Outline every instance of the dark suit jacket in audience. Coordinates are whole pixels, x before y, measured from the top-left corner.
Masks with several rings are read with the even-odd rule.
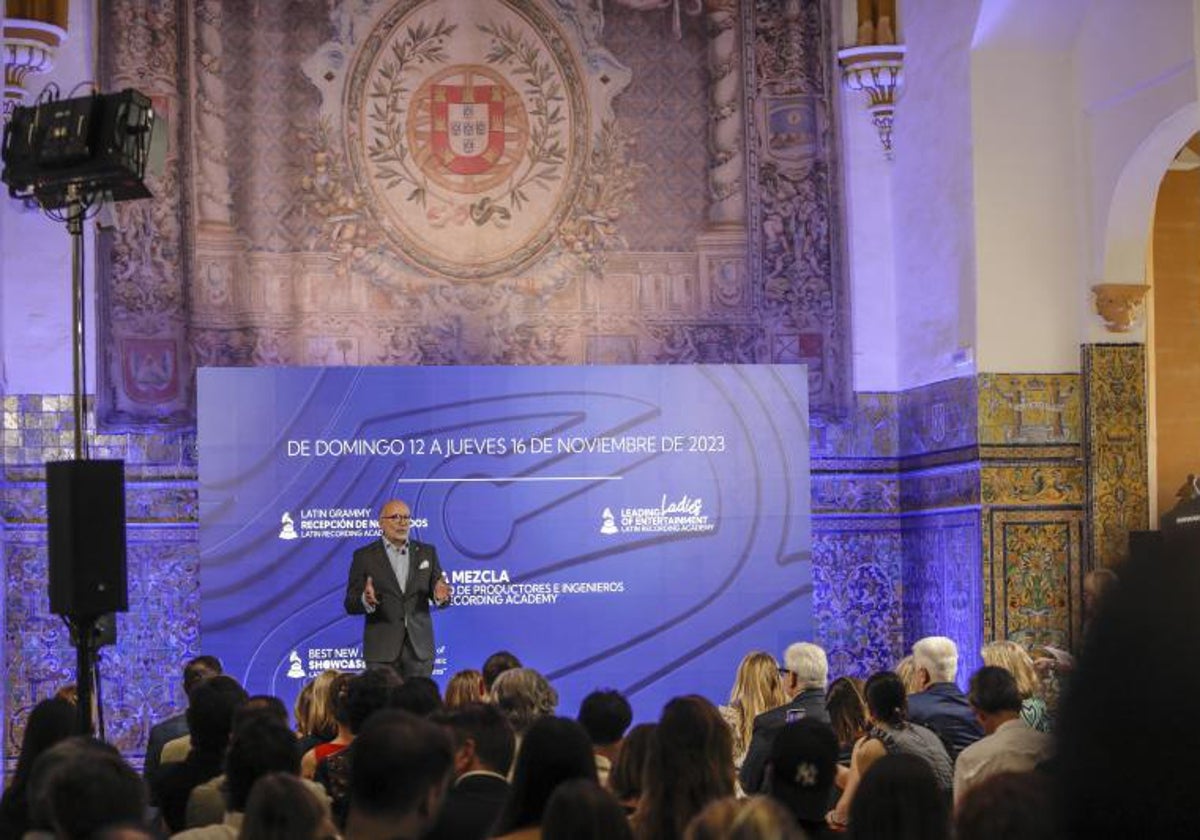
[[[499,816],[509,792],[509,784],[502,776],[488,772],[474,772],[465,774],[457,780],[446,796],[438,821],[424,840],[482,840],[491,836],[491,830]]]
[[[943,742],[952,762],[963,749],[983,737],[983,731],[974,714],[966,697],[955,683],[944,682],[932,684],[924,691],[908,696],[908,720],[933,730]]]
[[[762,790],[766,766],[775,737],[791,716],[793,720],[807,718],[829,723],[829,717],[825,708],[826,696],[824,689],[808,689],[801,692],[789,703],[758,715],[754,721],[752,739],[739,775],[743,789],[748,795]]]

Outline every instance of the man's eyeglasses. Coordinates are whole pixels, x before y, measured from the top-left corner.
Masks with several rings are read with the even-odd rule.
[[[778,673],[781,678],[787,677],[791,672],[788,668],[782,666],[778,668]]]
[[[412,516],[405,514],[393,514],[381,516],[381,519],[402,522],[411,522]]]

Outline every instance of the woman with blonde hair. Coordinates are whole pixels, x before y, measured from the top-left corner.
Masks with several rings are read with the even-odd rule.
[[[917,683],[917,670],[914,658],[911,654],[902,658],[897,664],[894,671],[901,679],[905,687],[907,694],[912,694],[921,690]]]
[[[754,720],[757,715],[787,703],[789,699],[784,690],[776,661],[770,654],[760,651],[752,651],[743,657],[738,667],[727,705],[720,706],[718,710],[732,732],[734,763],[735,768],[741,768],[751,741]]]
[[[328,757],[342,750],[351,743],[354,734],[348,720],[348,696],[352,682],[356,679],[355,675],[326,671],[316,679],[320,680],[325,674],[333,673],[327,693],[331,695],[334,713],[334,732],[332,737],[316,745],[303,754],[301,759],[300,774],[302,778],[312,780],[315,776],[318,764]],[[314,688],[314,705],[318,692]]]
[[[1039,731],[1049,733],[1052,727],[1046,702],[1040,695],[1040,682],[1031,656],[1018,642],[1003,640],[985,644],[981,651],[985,665],[1001,667],[1013,676],[1022,699],[1021,718],[1032,728]]]
[[[335,698],[332,691],[333,684],[340,675],[339,671],[331,669],[322,672],[313,679],[311,694],[308,703],[307,719],[304,723],[305,733],[323,742],[331,740],[337,735],[338,729],[334,705]]]
[[[472,669],[468,669],[457,672],[453,675],[447,685],[444,700],[445,708],[456,708],[471,703],[483,702],[485,697],[484,677],[480,671]]]
[[[509,720],[520,742],[526,732],[535,721],[542,717],[555,715],[559,699],[557,691],[539,672],[529,668],[517,667],[503,672],[496,679],[491,688],[491,696],[493,701]]]

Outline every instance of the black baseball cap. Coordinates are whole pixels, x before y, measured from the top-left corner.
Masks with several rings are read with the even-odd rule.
[[[771,796],[787,806],[799,820],[809,822],[822,822],[830,806],[830,793],[836,777],[836,766],[839,750],[837,739],[831,727],[826,723],[809,718],[788,724],[780,730],[772,745],[767,781],[767,790]]]

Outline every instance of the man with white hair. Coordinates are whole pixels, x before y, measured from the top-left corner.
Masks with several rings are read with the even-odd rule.
[[[825,651],[817,645],[805,641],[789,645],[784,654],[784,666],[781,670],[785,690],[792,698],[788,703],[758,715],[754,720],[752,739],[739,775],[743,789],[748,795],[760,791],[764,780],[765,769],[775,737],[786,724],[802,719],[811,719],[829,723],[829,717],[825,708],[828,667]]]
[[[957,647],[951,639],[939,636],[921,638],[912,647],[915,672],[915,681],[920,690],[908,697],[908,720],[932,730],[941,738],[953,762],[964,748],[978,741],[984,734],[967,699],[955,682],[958,660]]]

